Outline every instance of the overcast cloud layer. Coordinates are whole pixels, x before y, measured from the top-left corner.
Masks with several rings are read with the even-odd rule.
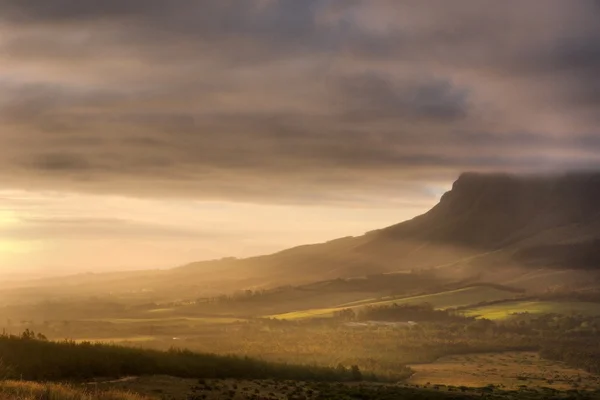
[[[199,199],[294,203],[333,202],[403,193],[415,196],[423,195],[422,182],[447,181],[463,170],[543,171],[600,167],[600,2],[583,0],[458,0],[454,1],[346,0],[102,0],[0,0],[0,178],[5,188],[66,190],[149,196],[181,196]]]

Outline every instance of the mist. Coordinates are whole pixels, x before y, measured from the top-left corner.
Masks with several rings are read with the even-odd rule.
[[[0,0],[0,400],[189,400],[474,399],[600,399],[600,135],[600,9],[598,1],[386,0],[170,0]]]

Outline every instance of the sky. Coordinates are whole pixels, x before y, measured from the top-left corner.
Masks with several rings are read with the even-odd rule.
[[[295,245],[354,235],[402,221],[429,209],[462,171],[534,173],[600,168],[600,1],[594,0],[205,0],[0,0],[0,276],[170,267],[197,260],[268,253]]]

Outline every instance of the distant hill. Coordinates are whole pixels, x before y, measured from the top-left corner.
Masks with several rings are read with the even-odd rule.
[[[578,173],[548,176],[518,176],[514,175],[465,173],[430,211],[413,219],[357,237],[348,237],[324,243],[297,247],[269,255],[244,259],[227,259],[194,263],[170,270],[127,273],[88,275],[54,281],[62,293],[91,295],[106,292],[108,286],[112,293],[128,293],[132,298],[148,296],[154,299],[185,298],[223,293],[249,288],[270,288],[283,285],[299,285],[342,278],[413,271],[428,271],[443,279],[470,282],[496,282],[533,290],[544,290],[550,286],[570,284],[577,285],[594,283],[600,268],[600,173]],[[41,293],[36,284],[29,292],[33,295]]]

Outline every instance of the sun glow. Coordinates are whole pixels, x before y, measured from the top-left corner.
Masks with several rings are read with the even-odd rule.
[[[18,223],[18,219],[15,212],[4,210],[0,210],[0,228],[7,226],[16,224]]]
[[[0,255],[8,253],[27,253],[32,251],[32,246],[27,243],[9,240],[0,240]]]
[[[3,237],[2,229],[12,227],[18,225],[19,221],[16,212],[5,210],[0,210],[0,257],[7,254],[19,254],[28,253],[33,250],[33,246],[29,243],[24,241],[16,240],[10,238]]]

